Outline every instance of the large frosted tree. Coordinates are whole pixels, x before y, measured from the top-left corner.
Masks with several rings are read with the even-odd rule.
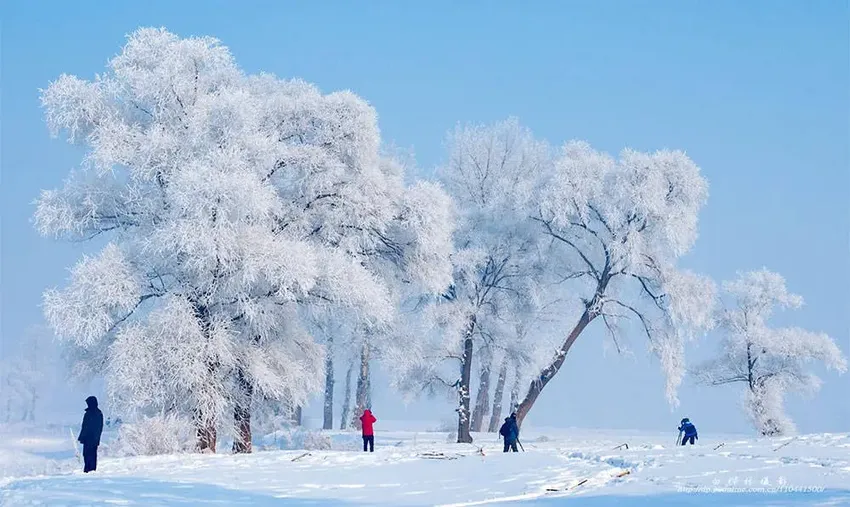
[[[129,413],[154,409],[192,414],[198,428],[199,448],[214,450],[218,425],[233,431],[236,451],[250,451],[250,414],[253,399],[277,400],[294,408],[322,386],[323,351],[301,325],[303,311],[340,311],[366,326],[382,327],[393,319],[394,307],[389,286],[361,257],[377,250],[396,251],[400,242],[408,246],[399,262],[435,287],[449,279],[448,255],[438,235],[450,236],[450,225],[427,220],[445,199],[438,187],[421,184],[407,189],[385,178],[375,111],[349,91],[324,95],[307,83],[241,73],[226,47],[209,37],[182,39],[164,30],[141,29],[132,34],[121,53],[109,61],[107,72],[90,82],[64,74],[42,94],[50,130],[87,149],[82,171],[73,172],[61,189],[42,192],[35,217],[42,234],[75,240],[108,239],[100,254],[84,257],[72,270],[69,286],[45,293],[45,314],[58,335],[76,346],[78,372],[104,375],[118,409]]]
[[[536,197],[539,178],[549,160],[548,145],[534,139],[531,133],[513,118],[491,126],[477,125],[457,127],[448,137],[449,157],[439,175],[456,204],[458,211],[458,229],[455,234],[454,274],[452,285],[439,302],[428,307],[427,314],[440,331],[426,336],[433,338],[411,365],[416,377],[428,387],[442,386],[454,391],[458,401],[458,442],[471,442],[471,398],[474,358],[478,355],[484,358],[480,389],[489,389],[489,357],[499,348],[498,339],[504,335],[502,328],[509,328],[537,306],[537,287],[542,269],[538,236],[534,232],[527,210]],[[490,402],[483,393],[479,404],[482,408]],[[480,409],[476,422],[480,426],[484,417]],[[445,363],[450,365],[448,370],[440,369]],[[479,349],[485,354],[476,354]]]
[[[581,298],[580,312],[564,337],[554,356],[531,382],[517,408],[519,422],[524,419],[546,386],[561,368],[571,347],[592,322],[602,320],[619,348],[617,330],[624,318],[632,319],[649,342],[649,348],[656,355],[667,378],[666,394],[673,403],[684,372],[684,340],[710,325],[714,286],[709,280],[678,267],[677,262],[692,246],[697,236],[698,214],[707,197],[707,184],[698,167],[681,151],[660,151],[649,154],[625,149],[617,159],[593,149],[585,142],[569,142],[562,149],[541,184],[533,219],[538,225],[538,233],[551,242],[550,258],[559,265],[561,279],[570,282],[569,290]]]
[[[784,400],[788,392],[814,392],[820,387],[821,380],[809,371],[807,365],[812,362],[820,362],[829,369],[845,372],[848,364],[841,351],[828,335],[797,328],[772,328],[768,322],[776,310],[802,307],[803,298],[787,290],[785,280],[780,274],[763,269],[740,274],[736,280],[723,283],[724,305],[717,318],[722,337],[718,357],[697,367],[696,374],[700,380],[709,385],[737,384],[745,386],[743,406],[748,417],[761,434],[769,436],[782,435],[794,431],[794,425],[784,408]]]

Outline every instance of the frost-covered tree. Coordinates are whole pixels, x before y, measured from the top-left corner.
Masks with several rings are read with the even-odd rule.
[[[470,427],[471,419],[470,402],[473,373],[473,362],[478,346],[505,334],[498,329],[511,326],[523,315],[533,311],[537,301],[536,289],[541,269],[538,244],[539,236],[534,233],[528,210],[536,196],[538,176],[549,162],[548,145],[538,141],[513,118],[492,126],[459,126],[449,136],[449,161],[440,171],[440,178],[455,201],[459,214],[455,243],[453,284],[440,301],[427,309],[429,319],[439,327],[440,332],[427,334],[432,340],[416,358],[418,364],[411,365],[420,381],[429,388],[440,386],[453,390],[458,400],[458,442],[471,442]],[[484,367],[484,388],[488,389],[489,368]],[[445,363],[451,364],[451,373],[439,369]],[[480,404],[488,404],[484,396]],[[497,348],[497,343],[487,347]]]
[[[38,407],[55,384],[61,382],[59,374],[62,370],[58,350],[53,342],[53,334],[43,326],[34,326],[27,329],[11,352],[5,353],[0,364],[0,407],[5,413],[6,422],[19,420],[31,422],[35,420]]]
[[[544,178],[533,218],[539,224],[539,233],[551,242],[550,258],[560,264],[561,279],[574,283],[568,288],[581,298],[580,314],[554,356],[530,384],[517,409],[518,421],[523,420],[545,387],[559,371],[570,349],[589,324],[599,319],[604,323],[618,347],[617,324],[623,318],[633,318],[649,341],[649,348],[659,359],[667,380],[667,397],[673,402],[684,372],[684,339],[710,326],[714,286],[710,280],[679,268],[676,261],[692,247],[697,235],[698,214],[707,197],[707,184],[696,165],[681,151],[659,151],[651,154],[625,149],[617,159],[594,150],[585,142],[569,142],[562,149],[549,174]]]
[[[235,437],[234,451],[250,451],[250,412],[254,400],[274,400],[294,409],[322,387],[323,351],[303,325],[303,311],[339,311],[364,324],[379,327],[392,320],[394,311],[391,291],[378,272],[362,260],[373,252],[402,252],[394,260],[426,285],[440,286],[449,279],[447,244],[452,228],[440,219],[445,197],[438,187],[422,183],[407,188],[387,178],[374,109],[349,91],[325,95],[302,81],[283,81],[269,75],[247,76],[239,70],[227,48],[209,37],[182,39],[162,29],[140,29],[132,34],[120,54],[109,61],[107,72],[90,82],[65,74],[43,91],[42,100],[51,130],[88,149],[82,171],[73,173],[61,189],[42,192],[36,215],[37,228],[44,234],[80,241],[107,237],[111,240],[97,256],[85,257],[72,269],[69,286],[45,293],[45,315],[59,336],[77,347],[77,372],[104,375],[119,412],[176,411],[193,416],[198,429],[199,449],[215,449],[217,425],[230,429]]]
[[[777,273],[763,269],[740,274],[736,280],[723,283],[725,307],[720,310],[717,320],[723,336],[718,357],[699,366],[695,372],[700,380],[709,385],[742,384],[746,386],[743,403],[747,416],[762,435],[772,436],[781,435],[794,431],[794,424],[784,410],[784,398],[788,392],[815,392],[821,385],[820,379],[808,371],[807,365],[814,361],[822,362],[827,368],[843,373],[847,368],[847,362],[841,351],[828,335],[797,328],[772,328],[768,321],[777,309],[798,308],[803,305],[803,298],[788,291],[783,277]]]

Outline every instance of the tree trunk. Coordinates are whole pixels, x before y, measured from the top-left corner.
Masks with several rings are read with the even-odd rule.
[[[471,432],[481,432],[484,420],[489,415],[490,405],[490,380],[492,364],[492,357],[487,353],[483,358],[480,370],[479,383],[475,404],[472,415],[471,424]]]
[[[371,368],[367,377],[366,382],[365,408],[372,409],[372,399],[371,376]]]
[[[252,453],[251,406],[253,395],[253,384],[245,377],[244,373],[241,369],[237,371],[237,382],[239,390],[236,401],[234,411],[234,420],[237,431],[237,435],[234,439],[232,449],[232,453]]]
[[[366,408],[368,408],[368,397],[370,378],[370,365],[369,358],[370,352],[368,344],[364,343],[361,349],[361,355],[355,400],[355,409],[351,419],[352,426],[358,430],[362,429],[360,418]]]
[[[521,385],[521,375],[520,366],[518,362],[514,369],[514,377],[512,387],[510,394],[510,402],[509,413],[515,413],[518,407],[519,403],[519,396]]]
[[[200,407],[196,407],[194,415],[197,432],[197,447],[200,452],[216,452],[217,436],[215,417],[209,417]],[[207,307],[193,300],[192,304],[196,316],[204,328],[204,338],[208,342],[210,338],[208,332],[211,320],[209,311]],[[217,370],[217,364],[206,362],[207,373],[211,375]]]
[[[349,366],[346,376],[344,396],[341,415],[340,427],[341,431],[347,429],[349,421],[351,401],[351,380],[354,366],[353,361]]]
[[[476,323],[475,316],[470,317],[464,341],[464,349],[461,364],[461,375],[458,387],[459,404],[458,411],[458,443],[472,443],[473,441],[470,432],[470,394],[471,374],[473,355],[473,336]]]
[[[334,367],[332,351],[329,346],[325,364],[325,383],[324,402],[323,425],[323,430],[333,430],[333,408],[334,386]],[[329,344],[332,344],[332,338],[328,337]]]
[[[751,348],[752,348],[752,344],[748,342],[747,345],[747,355],[748,377],[748,384],[751,391],[755,393],[754,369],[755,361],[752,357]]]
[[[200,413],[196,413],[197,442],[197,448],[200,453],[209,452],[216,453],[216,440],[217,434],[215,426],[213,422],[209,420]]]
[[[507,357],[505,357],[500,368],[495,389],[492,411],[488,428],[488,431],[492,433],[498,431],[500,424],[504,388],[506,381],[508,362]]]
[[[297,405],[294,410],[292,415],[292,419],[293,425],[297,426],[301,426],[302,424],[302,407],[301,405]]]
[[[533,380],[530,385],[527,393],[525,397],[516,409],[517,419],[517,424],[521,425],[523,421],[539,396],[543,389],[560,369],[564,362],[566,355],[576,340],[586,327],[591,322],[598,316],[597,312],[592,310],[599,302],[596,300],[601,296],[597,292],[598,296],[594,298],[594,302],[589,303],[578,321],[562,345],[557,352],[552,362],[540,373],[539,378]]]

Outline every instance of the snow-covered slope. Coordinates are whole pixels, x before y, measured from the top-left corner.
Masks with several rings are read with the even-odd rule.
[[[266,451],[248,455],[191,455],[102,459],[97,473],[85,475],[79,473],[66,429],[40,434],[0,433],[0,506],[31,505],[225,505],[246,506],[285,505],[481,505],[504,502],[531,505],[649,506],[669,505],[850,505],[850,434],[820,434],[781,439],[702,438],[695,447],[673,447],[675,436],[618,431],[568,430],[530,432],[524,436],[525,453],[503,454],[495,435],[476,435],[476,445],[446,444],[447,434],[402,432],[378,433],[374,455],[347,450],[315,451]],[[359,437],[338,435],[334,443],[353,443]]]

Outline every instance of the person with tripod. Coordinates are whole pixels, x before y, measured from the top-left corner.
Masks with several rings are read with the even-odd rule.
[[[513,452],[518,452],[517,445],[519,434],[519,430],[516,418],[516,413],[512,413],[505,421],[498,432],[504,439],[504,447],[503,452],[509,452],[509,448]]]

